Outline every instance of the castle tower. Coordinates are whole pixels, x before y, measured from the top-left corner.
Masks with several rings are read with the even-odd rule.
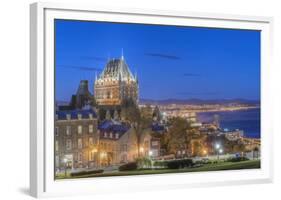
[[[137,103],[138,99],[138,82],[135,76],[133,76],[126,62],[122,51],[122,55],[120,59],[109,59],[102,73],[95,79],[94,92],[97,104],[103,106],[118,106],[122,104],[123,100],[127,99],[131,99]]]

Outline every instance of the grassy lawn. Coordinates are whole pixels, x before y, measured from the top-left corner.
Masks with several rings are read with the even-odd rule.
[[[66,178],[81,178],[96,177],[117,176],[139,175],[155,174],[174,173],[193,172],[210,171],[229,170],[250,169],[255,169],[260,168],[260,160],[256,160],[252,161],[232,162],[223,162],[215,164],[208,164],[198,167],[189,168],[177,169],[152,169],[140,170],[124,171],[118,172],[120,171],[114,172],[103,173],[90,175],[74,176],[76,177],[67,176]],[[56,177],[58,179],[65,179],[63,175]]]

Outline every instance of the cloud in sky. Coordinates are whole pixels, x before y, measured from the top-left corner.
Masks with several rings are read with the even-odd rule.
[[[74,69],[84,71],[102,71],[102,69],[93,67],[82,66],[68,65],[57,65],[57,67],[59,67],[67,69]]]
[[[107,58],[103,57],[93,56],[84,56],[82,57],[81,58],[81,59],[86,60],[93,60],[101,62],[103,62],[107,61]]]
[[[156,57],[161,58],[173,60],[180,60],[181,58],[177,56],[169,54],[157,53],[145,53],[146,56]]]

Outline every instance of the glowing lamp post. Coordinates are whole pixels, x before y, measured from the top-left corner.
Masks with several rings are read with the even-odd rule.
[[[215,146],[216,150],[220,149],[220,144],[217,143]]]
[[[208,153],[206,149],[205,149],[202,151],[204,156],[206,156]]]
[[[144,149],[145,148],[141,147],[139,149],[140,154],[143,155]]]
[[[222,149],[220,144],[217,143],[215,146],[215,147],[217,154],[217,160],[219,160],[219,155],[223,153],[223,149]]]

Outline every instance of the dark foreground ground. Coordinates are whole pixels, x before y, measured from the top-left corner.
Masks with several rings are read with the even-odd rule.
[[[202,166],[190,168],[176,169],[141,169],[129,171],[116,171],[103,173],[78,176],[72,177],[71,177],[68,173],[66,177],[62,174],[56,177],[56,179],[65,179],[82,178],[97,177],[118,176],[139,175],[157,174],[174,173],[195,172],[213,171],[228,170],[250,169],[256,169],[260,168],[260,160],[249,160],[251,161],[231,162],[224,162],[213,164],[207,164]]]

